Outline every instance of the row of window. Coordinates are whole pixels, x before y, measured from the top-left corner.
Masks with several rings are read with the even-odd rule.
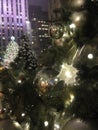
[[[0,8],[1,8],[1,14],[4,14],[5,13],[5,9],[6,9],[8,15],[9,14],[9,12],[11,10],[11,14],[13,14],[15,10],[14,7],[15,8],[15,6],[16,6],[16,15],[22,15],[21,11],[22,12],[22,3],[21,3],[21,0],[16,0],[16,5],[15,4],[13,0],[11,0],[11,4],[10,1],[8,1],[8,0],[4,1],[4,0],[1,0],[1,7]],[[28,8],[27,5],[26,5],[27,3],[26,3],[26,0],[25,0],[25,5],[24,5],[24,8],[25,8],[25,13],[27,17],[27,14],[28,14]],[[10,6],[12,6],[10,7]],[[14,6],[15,5],[15,6]]]
[[[48,31],[50,29],[46,28],[38,28],[38,30],[44,30]]]
[[[8,36],[15,35],[15,34],[19,37],[22,33],[23,35],[23,30],[19,31],[18,29],[17,33],[15,30],[12,30],[11,33],[9,29],[7,33],[8,33]],[[5,32],[6,31],[2,30],[2,34],[0,31],[0,36],[4,36],[5,38]]]
[[[3,21],[7,20],[8,24],[9,23],[11,19],[11,22],[15,22],[15,20],[18,24],[20,21],[21,25],[23,21],[22,22],[22,18],[18,19],[20,18],[14,19],[13,17],[11,18],[7,17],[7,19],[6,19],[3,17],[1,18],[1,22],[5,22]]]

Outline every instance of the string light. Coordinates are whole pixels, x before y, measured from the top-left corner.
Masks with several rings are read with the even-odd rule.
[[[77,26],[73,23],[69,25],[70,29],[75,29],[76,27]]]
[[[18,83],[21,84],[23,82],[20,80],[18,80]]]
[[[25,115],[25,113],[22,113],[21,116],[24,117]]]
[[[75,98],[73,94],[70,94],[70,102],[73,102],[74,98]]]
[[[92,53],[91,53],[90,54],[89,53],[87,57],[89,58],[87,59],[93,59],[94,57]]]
[[[60,72],[58,76],[60,80],[64,80],[67,85],[72,84],[74,84],[76,81],[77,74],[78,70],[74,67],[72,66],[74,65],[62,64]]]
[[[60,129],[60,125],[58,124],[54,124],[54,128],[56,129]]]
[[[46,127],[49,125],[48,121],[45,121],[44,124],[45,128]]]

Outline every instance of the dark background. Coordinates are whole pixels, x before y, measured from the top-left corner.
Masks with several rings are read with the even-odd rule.
[[[34,5],[38,5],[42,7],[43,9],[43,10],[47,11],[48,9],[48,0],[28,0],[30,6],[31,4]]]

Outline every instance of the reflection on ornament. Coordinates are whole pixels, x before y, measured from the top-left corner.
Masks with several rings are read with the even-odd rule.
[[[83,5],[85,2],[85,0],[72,0],[72,6],[75,7],[83,7]]]
[[[39,87],[40,91],[44,93],[45,92],[47,91],[49,85],[47,81],[48,80],[44,81],[43,80],[39,82]]]
[[[93,130],[93,129],[90,124],[90,122],[82,121],[82,119],[76,118],[70,120],[66,123],[65,124],[62,130]]]
[[[41,91],[43,93],[48,92],[46,91],[52,88],[50,87],[52,87],[56,86],[54,85],[57,84],[57,79],[55,82],[56,75],[57,77],[58,72],[53,69],[49,68],[42,68],[36,75],[36,76],[34,80],[34,85],[35,83],[38,87],[39,91]]]
[[[56,24],[51,26],[49,31],[51,32],[49,32],[51,37],[54,38],[58,39],[62,37],[64,30],[63,26],[60,24]]]
[[[69,65],[64,63],[61,68],[61,70],[58,76],[60,80],[64,80],[67,85],[72,84],[74,84],[76,81],[77,74],[78,70],[77,69],[72,66],[74,65]]]
[[[57,39],[53,42],[58,46],[63,46],[63,42],[62,39]]]
[[[86,21],[87,17],[86,18],[87,12],[86,11],[82,11],[80,12],[76,12],[72,14],[71,19],[76,26],[84,25]]]
[[[93,59],[94,58],[93,54],[89,53],[91,54],[88,54],[87,58],[88,56],[88,59]]]

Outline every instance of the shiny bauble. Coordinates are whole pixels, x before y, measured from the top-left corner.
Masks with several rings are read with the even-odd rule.
[[[57,81],[55,81],[55,77],[57,74],[57,73],[54,69],[48,68],[43,68],[43,69],[39,71],[36,75],[35,79],[34,80],[34,84],[38,86],[39,92],[45,93],[46,92],[52,87],[56,84]]]
[[[8,119],[4,120],[0,120],[0,130],[23,130],[19,124],[18,122],[10,120],[11,119]]]
[[[77,26],[75,27],[83,27],[83,24],[84,26],[87,22],[88,18],[88,12],[86,11],[79,11],[81,12],[77,11],[79,12],[73,12],[70,17],[70,18],[72,22],[73,23]]]
[[[64,32],[64,29],[62,25],[60,24],[53,24],[55,25],[51,25],[49,31],[50,37],[57,39],[61,38]]]
[[[72,119],[68,121],[65,125],[62,130],[95,130],[91,127],[90,123],[77,118],[76,119]]]
[[[62,0],[60,1],[62,8],[66,10],[67,9],[73,11],[87,10],[91,11],[89,12],[97,13],[98,14],[97,10],[98,12],[98,1],[96,0]]]
[[[81,10],[85,8],[86,0],[61,0],[61,4],[64,9],[77,10]]]

